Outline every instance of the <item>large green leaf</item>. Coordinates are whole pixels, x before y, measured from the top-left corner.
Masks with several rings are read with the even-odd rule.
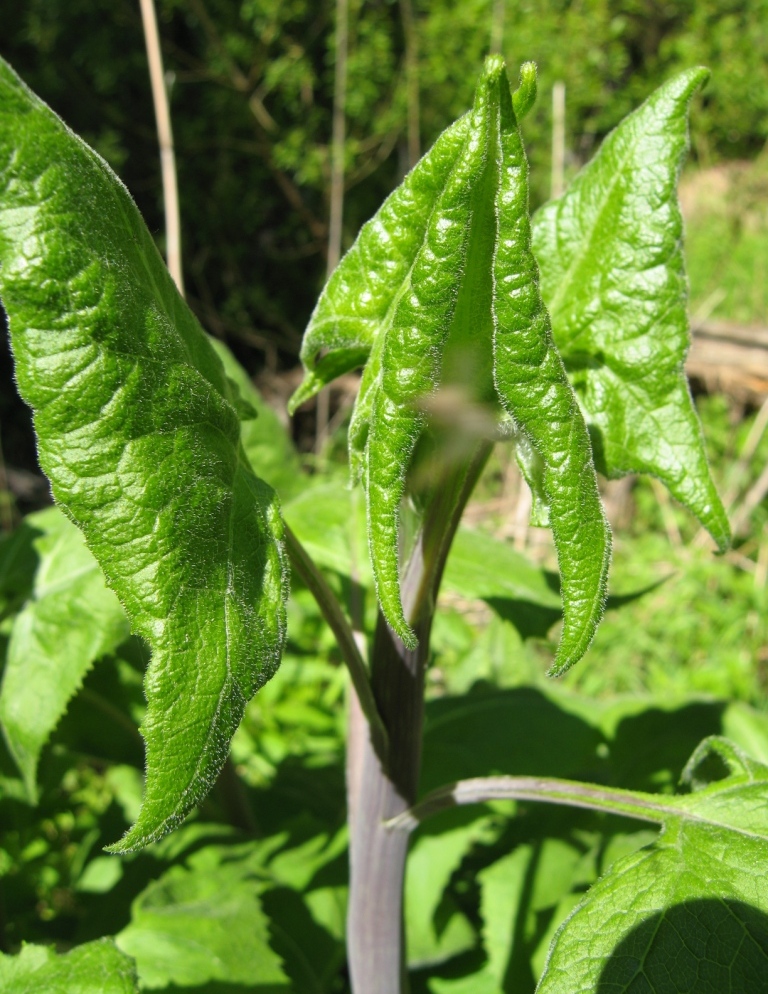
[[[13,994],[137,994],[138,990],[133,962],[115,947],[111,939],[102,939],[97,941],[78,946],[64,955],[57,955],[53,949],[44,946],[24,945],[18,955],[10,956],[0,953],[0,990]]]
[[[610,548],[609,534],[600,503],[587,430],[551,336],[548,317],[537,288],[538,272],[530,241],[527,164],[502,59],[490,57],[479,82],[472,112],[447,131],[366,227],[329,282],[307,330],[303,354],[308,376],[292,402],[299,403],[343,369],[367,362],[350,428],[350,454],[354,476],[361,476],[366,490],[370,550],[379,599],[385,616],[407,646],[416,640],[402,609],[399,586],[399,510],[409,466],[438,385],[450,397],[484,411],[493,435],[513,433],[541,500],[549,506],[562,577],[564,624],[555,669],[560,672],[583,655],[602,612]],[[522,114],[530,103],[536,78],[527,66],[517,104]]]
[[[100,657],[113,650],[130,635],[128,621],[116,595],[106,587],[103,574],[79,531],[58,509],[52,508],[26,517],[20,531],[27,530],[33,535],[32,544],[39,558],[32,595],[15,619],[11,632],[0,694],[0,720],[8,746],[22,773],[28,795],[33,802],[36,797],[36,770],[41,750],[91,666]]]
[[[253,475],[240,443],[239,412],[249,413],[206,337],[178,294],[129,194],[103,161],[74,136],[3,63],[0,71],[0,292],[8,313],[20,392],[34,410],[40,457],[57,501],[77,524],[137,631],[154,650],[146,679],[148,710],[142,729],[147,745],[147,783],[143,808],[135,826],[116,848],[123,851],[146,844],[171,829],[211,786],[248,700],[277,667],[283,642],[286,582],[279,515],[273,490]]]
[[[562,197],[544,206],[533,218],[534,249],[541,269],[541,290],[550,312],[555,339],[584,410],[593,439],[598,467],[611,478],[633,472],[653,474],[663,481],[675,497],[696,515],[722,549],[729,541],[729,525],[709,472],[699,423],[682,366],[690,342],[686,309],[687,288],[682,247],[682,219],[677,200],[677,180],[687,148],[687,112],[691,98],[709,74],[703,69],[691,69],[665,84],[606,138],[594,159],[582,170]]]
[[[212,981],[245,986],[270,994],[290,990],[279,959],[269,946],[268,923],[257,894],[264,886],[245,861],[232,859],[220,865],[191,868],[176,865],[148,886],[133,903],[130,923],[116,938],[119,947],[135,959],[140,982],[144,989],[163,989],[170,985],[200,987]]]
[[[768,895],[762,870],[768,857],[768,768],[750,759],[725,739],[708,739],[695,752],[684,775],[692,793],[669,798],[645,796],[649,804],[657,804],[664,820],[662,833],[656,842],[617,862],[590,891],[557,933],[537,994],[563,994],[622,991],[655,994],[751,994],[764,988],[768,971]]]

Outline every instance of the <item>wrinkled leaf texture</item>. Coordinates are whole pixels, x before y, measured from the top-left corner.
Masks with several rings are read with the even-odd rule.
[[[599,497],[587,430],[551,335],[548,316],[538,291],[538,271],[530,243],[527,164],[502,59],[491,56],[479,81],[473,110],[446,131],[366,226],[327,284],[307,329],[301,355],[308,375],[291,402],[294,408],[342,372],[366,364],[349,432],[352,476],[362,479],[366,493],[370,551],[379,600],[385,617],[406,645],[413,647],[416,639],[402,609],[399,582],[399,508],[412,455],[426,423],[423,402],[439,385],[457,389],[472,402],[485,405],[500,426],[511,427],[531,456],[550,514],[562,578],[564,625],[554,669],[559,672],[576,662],[587,648],[603,609],[611,540]],[[531,103],[532,67],[527,67],[516,102],[521,112]]]
[[[664,482],[674,497],[690,510],[710,532],[721,550],[729,543],[729,524],[709,471],[701,431],[683,367],[690,340],[686,307],[687,288],[682,247],[683,223],[675,189],[688,146],[687,116],[690,100],[709,75],[705,68],[685,71],[661,87],[607,137],[590,163],[580,172],[563,196],[545,205],[533,217],[533,246],[541,269],[541,290],[551,316],[554,337],[580,401],[593,439],[598,469],[613,478],[632,472],[652,474]]]
[[[657,795],[655,799],[670,807],[660,836],[653,844],[617,861],[589,892],[556,934],[537,994],[608,994],[615,991],[642,991],[648,994],[749,994],[764,989],[768,970],[768,899],[764,871],[768,850],[768,768],[723,738],[706,739],[694,754],[685,774],[692,793],[667,798]]]
[[[137,823],[114,849],[123,852],[146,844],[170,830],[209,789],[224,760],[247,701],[277,668],[284,639],[286,580],[279,514],[273,490],[253,475],[240,443],[239,413],[250,413],[188,308],[181,299],[129,194],[103,161],[82,142],[2,63],[0,67],[0,292],[9,317],[19,390],[34,412],[40,459],[58,503],[79,527],[136,630],[153,648],[145,683],[148,709],[142,728],[147,750],[147,777],[144,801]]]

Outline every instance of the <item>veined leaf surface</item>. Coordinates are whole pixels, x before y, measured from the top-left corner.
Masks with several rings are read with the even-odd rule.
[[[589,892],[556,934],[537,994],[602,994],[611,991],[642,991],[651,994],[683,994],[690,991],[724,994],[750,994],[763,988],[768,971],[768,895],[762,871],[768,850],[768,768],[750,759],[725,739],[709,739],[699,747],[688,766],[688,781],[694,792],[682,796],[645,795],[668,809],[660,838],[650,846],[616,862]]]
[[[541,291],[551,315],[554,335],[592,432],[598,467],[611,478],[634,472],[653,474],[664,482],[674,497],[691,510],[723,549],[729,541],[729,524],[709,472],[699,423],[682,365],[688,348],[687,289],[682,248],[682,219],[677,200],[676,183],[688,147],[687,114],[691,98],[709,74],[705,69],[691,69],[665,84],[608,136],[592,161],[582,170],[562,197],[545,205],[533,218],[533,244],[541,270]]]
[[[100,158],[88,148],[2,63],[0,67],[0,292],[9,317],[19,388],[34,411],[41,464],[49,477],[56,500],[79,527],[133,624],[154,650],[145,683],[149,708],[142,729],[147,745],[147,784],[140,819],[115,850],[124,851],[147,844],[171,829],[208,790],[223,763],[247,700],[276,669],[283,644],[286,583],[279,514],[273,491],[253,474],[241,447],[239,413],[244,405],[202,330],[178,294],[129,194]]]
[[[41,751],[89,669],[99,657],[113,650],[130,635],[128,621],[115,593],[106,587],[104,576],[79,531],[58,509],[53,508],[27,516],[21,527],[33,533],[32,545],[39,557],[32,595],[14,621],[10,636],[0,695],[0,721],[8,746],[22,773],[29,799],[36,800],[36,770]]]
[[[366,490],[370,549],[379,599],[385,617],[407,646],[416,641],[401,606],[398,556],[399,508],[412,455],[427,420],[428,401],[438,388],[446,388],[486,409],[493,424],[513,427],[536,464],[542,499],[549,505],[563,582],[564,625],[555,668],[561,672],[583,655],[602,613],[610,549],[609,533],[600,502],[587,430],[551,336],[547,314],[537,288],[538,272],[531,248],[526,160],[502,59],[490,57],[479,83],[472,112],[447,131],[366,227],[329,282],[308,328],[303,358],[309,372],[293,403],[307,398],[345,363],[348,369],[368,357],[350,429],[350,456],[354,475],[362,478]],[[535,84],[535,69],[528,63],[514,102],[523,114],[530,105]],[[318,378],[321,365],[330,375]]]
[[[24,944],[19,954],[12,956],[0,953],[0,990],[15,994],[138,994],[138,986],[133,961],[118,949],[111,939],[102,939],[83,944],[62,955],[57,954],[51,947]]]

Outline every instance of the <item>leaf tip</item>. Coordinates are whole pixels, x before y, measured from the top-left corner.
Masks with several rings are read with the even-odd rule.
[[[518,122],[522,120],[531,110],[535,102],[537,94],[537,66],[535,62],[529,61],[521,65],[519,80],[519,85],[512,95],[513,107]]]
[[[484,64],[483,75],[483,79],[488,82],[492,82],[498,79],[500,75],[504,72],[505,66],[505,60],[500,54],[491,54],[486,57]]]

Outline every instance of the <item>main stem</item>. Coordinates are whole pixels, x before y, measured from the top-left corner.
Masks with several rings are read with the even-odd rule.
[[[403,927],[403,885],[408,842],[407,833],[388,830],[384,823],[404,813],[415,801],[420,770],[423,717],[424,677],[437,592],[450,545],[467,500],[492,448],[484,442],[463,465],[448,472],[429,504],[401,584],[404,613],[419,638],[417,649],[408,651],[379,614],[371,657],[371,683],[377,708],[389,738],[388,757],[378,752],[358,700],[352,690],[347,768],[347,784],[350,836],[350,893],[347,936],[349,965],[353,994],[405,994],[408,988]]]

